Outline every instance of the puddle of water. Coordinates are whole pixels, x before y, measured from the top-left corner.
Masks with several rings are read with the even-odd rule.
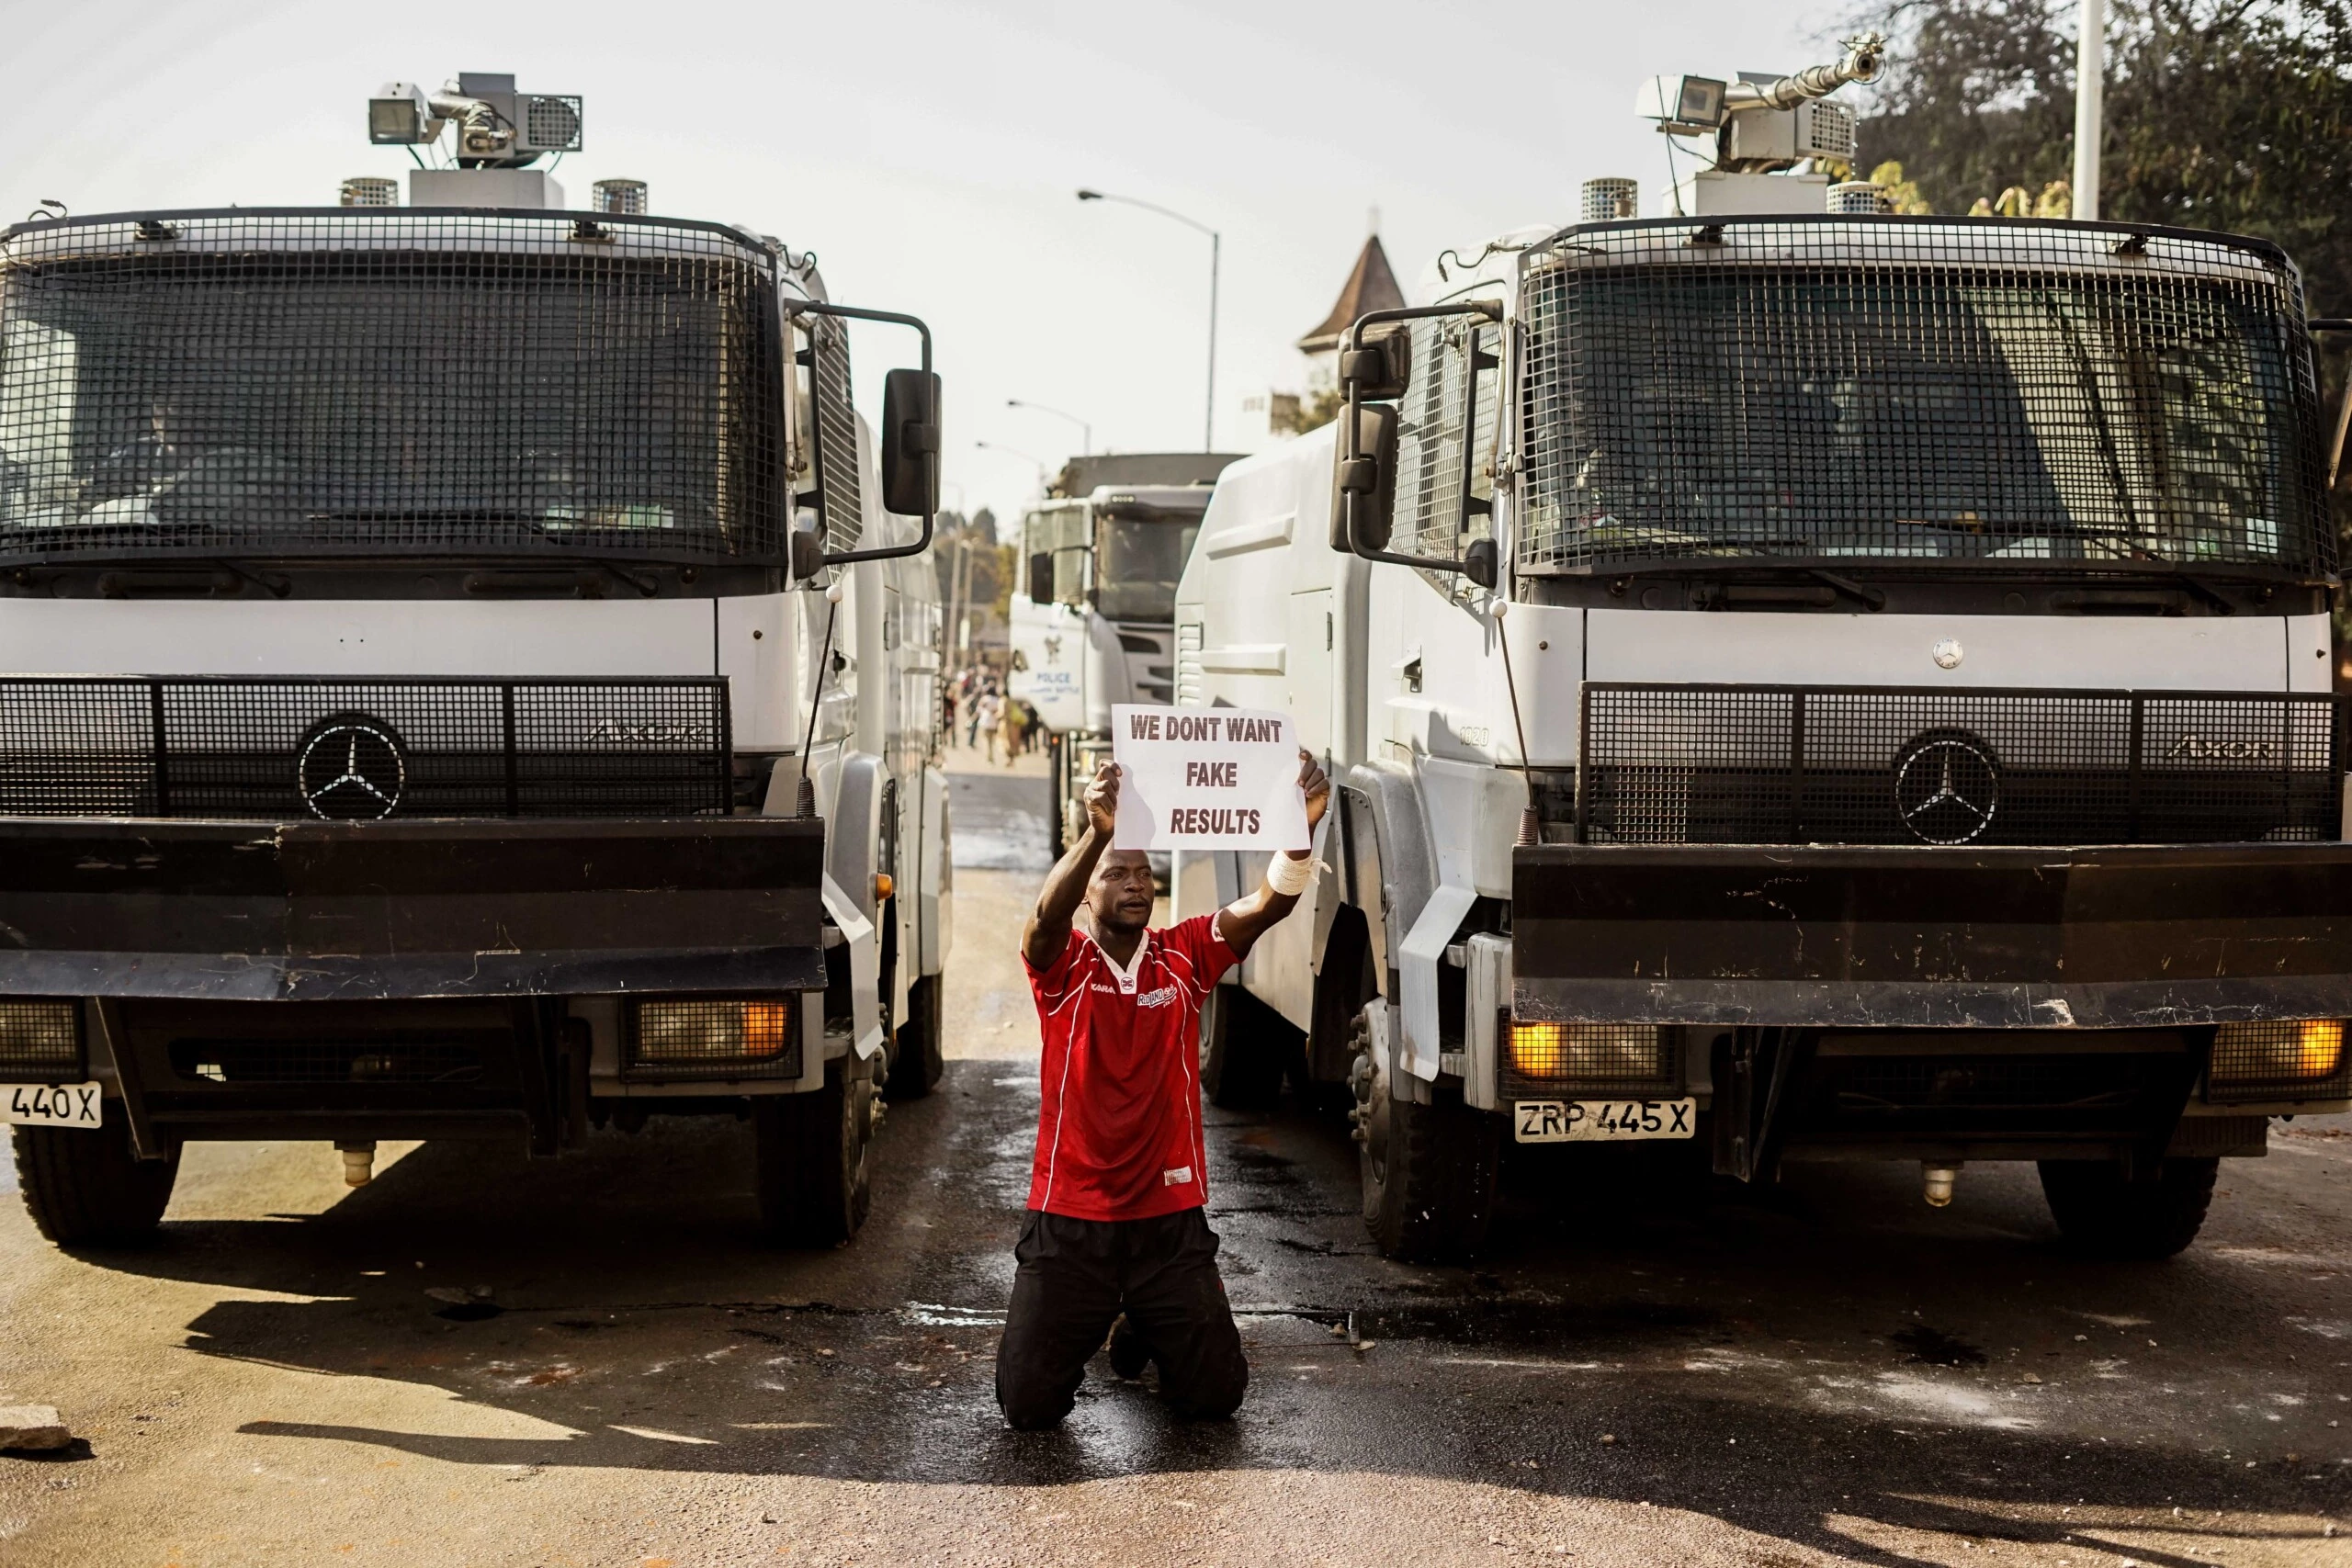
[[[1416,1338],[1500,1348],[1536,1348],[1601,1338],[1624,1339],[1710,1326],[1719,1321],[1716,1314],[1703,1307],[1627,1301],[1580,1305],[1476,1300],[1422,1305],[1383,1306],[1357,1312],[1360,1331],[1365,1338]]]
[[[955,831],[952,855],[954,866],[960,869],[1041,872],[1051,870],[1053,863],[1049,839],[1042,822],[1032,832],[1017,828],[1004,832],[957,826]]]
[[[1909,1324],[1888,1336],[1892,1343],[1909,1351],[1914,1361],[1932,1365],[1952,1367],[1983,1366],[1987,1358],[1981,1348],[1926,1324]]]
[[[1892,1372],[1880,1374],[1874,1388],[1879,1395],[1898,1404],[1955,1423],[1997,1429],[2024,1429],[2039,1425],[2033,1418],[2002,1409],[2000,1402],[1985,1391],[1908,1373]]]
[[[944,1304],[910,1302],[901,1307],[897,1315],[911,1325],[926,1326],[1001,1327],[1006,1320],[1006,1312],[1001,1309],[967,1308]]]
[[[502,1315],[507,1309],[492,1302],[475,1301],[444,1306],[434,1314],[435,1317],[458,1322],[482,1321]]]

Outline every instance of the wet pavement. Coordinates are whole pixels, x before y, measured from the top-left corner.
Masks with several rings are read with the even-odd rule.
[[[60,1256],[0,1197],[0,1403],[55,1403],[86,1440],[59,1461],[0,1456],[0,1563],[368,1563],[1125,1562],[2352,1563],[2352,1133],[2307,1121],[2275,1134],[2267,1160],[2230,1164],[2202,1242],[2165,1265],[2091,1264],[2060,1250],[2030,1169],[1969,1168],[1951,1209],[1927,1210],[1908,1168],[1801,1167],[1767,1192],[1724,1190],[1668,1154],[1640,1172],[1566,1156],[1521,1164],[1501,1243],[1477,1269],[1407,1268],[1376,1258],[1357,1218],[1353,1152],[1341,1122],[1301,1111],[1208,1115],[1212,1213],[1254,1367],[1251,1395],[1235,1422],[1185,1427],[1100,1368],[1061,1434],[1015,1436],[996,1420],[989,1379],[1036,1106],[1035,1030],[1010,944],[1035,884],[1042,780],[958,776],[957,831],[1001,866],[958,866],[948,1077],[939,1095],[889,1111],[872,1222],[854,1247],[820,1255],[775,1254],[752,1242],[748,1135],[737,1126],[664,1119],[553,1162],[480,1145],[405,1145],[371,1187],[346,1195],[323,1145],[214,1145],[192,1149],[163,1243],[142,1252]]]

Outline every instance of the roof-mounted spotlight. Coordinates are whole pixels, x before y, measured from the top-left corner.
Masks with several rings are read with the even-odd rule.
[[[420,145],[437,140],[445,122],[435,115],[427,94],[413,83],[387,82],[368,102],[368,128],[370,143],[381,145]]]

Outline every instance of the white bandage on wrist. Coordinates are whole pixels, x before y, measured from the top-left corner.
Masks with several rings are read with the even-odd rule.
[[[1296,897],[1303,893],[1312,881],[1316,863],[1313,858],[1295,858],[1284,852],[1278,852],[1271,858],[1265,872],[1265,880],[1270,889],[1278,896]]]

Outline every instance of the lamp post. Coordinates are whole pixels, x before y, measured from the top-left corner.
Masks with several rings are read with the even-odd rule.
[[[1151,202],[1082,188],[1076,193],[1080,201],[1108,201],[1136,207],[1179,222],[1208,236],[1211,242],[1211,280],[1209,302],[1206,410],[1204,421],[1204,452],[1213,451],[1216,333],[1221,236],[1217,231],[1193,219]]]
[[[2081,0],[2078,22],[2077,76],[2071,215],[2076,219],[2094,220],[2099,218],[2100,146],[2103,131],[2104,0]]]
[[[1016,399],[1008,399],[1006,406],[1010,409],[1044,412],[1077,424],[1080,428],[1082,436],[1082,456],[1091,457],[1091,423],[1080,417],[1057,409]]]
[[[977,440],[973,445],[977,450],[1000,453],[1020,458],[1034,465],[1037,470],[1037,487],[1039,494],[1043,495],[1046,488],[1046,474],[1049,467],[1044,460],[1025,452],[998,444]]]
[[[970,643],[968,625],[972,549],[976,542],[969,533],[957,535],[954,542],[957,555],[951,579],[949,634],[955,649],[958,654],[968,654]]]

